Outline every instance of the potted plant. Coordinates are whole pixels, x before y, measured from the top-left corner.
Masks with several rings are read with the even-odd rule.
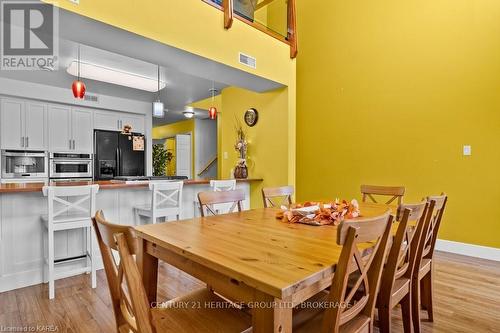
[[[153,176],[166,176],[166,170],[168,165],[171,161],[173,157],[172,152],[168,151],[163,144],[154,144],[153,147]]]

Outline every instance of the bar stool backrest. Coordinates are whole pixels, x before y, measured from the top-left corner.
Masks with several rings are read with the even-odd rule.
[[[49,223],[61,223],[79,219],[92,218],[95,211],[95,199],[100,185],[85,185],[83,186],[44,186],[42,190],[44,195],[48,198],[48,219]]]

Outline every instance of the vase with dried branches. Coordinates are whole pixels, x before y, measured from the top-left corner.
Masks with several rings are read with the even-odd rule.
[[[234,170],[234,178],[246,179],[248,176],[248,169],[246,161],[248,145],[246,133],[240,121],[236,118],[235,124],[236,138],[235,149],[238,153],[239,157],[238,162]]]

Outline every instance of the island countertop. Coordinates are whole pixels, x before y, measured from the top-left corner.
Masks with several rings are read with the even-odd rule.
[[[141,181],[135,183],[120,181],[116,181],[99,181],[77,182],[59,182],[51,183],[51,185],[60,186],[76,186],[98,184],[100,189],[117,189],[140,188],[148,187],[150,183]],[[0,194],[3,193],[41,192],[46,183],[40,182],[36,183],[22,183],[0,184]],[[210,183],[210,179],[203,179],[199,180],[184,180],[184,185],[201,185]],[[252,178],[248,179],[237,179],[237,182],[258,182],[263,181],[263,179]]]

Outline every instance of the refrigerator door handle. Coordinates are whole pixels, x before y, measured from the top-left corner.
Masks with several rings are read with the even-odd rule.
[[[121,174],[121,169],[120,171],[121,163],[120,159],[121,155],[120,152],[120,148],[116,148],[116,175],[114,176],[120,176]]]

